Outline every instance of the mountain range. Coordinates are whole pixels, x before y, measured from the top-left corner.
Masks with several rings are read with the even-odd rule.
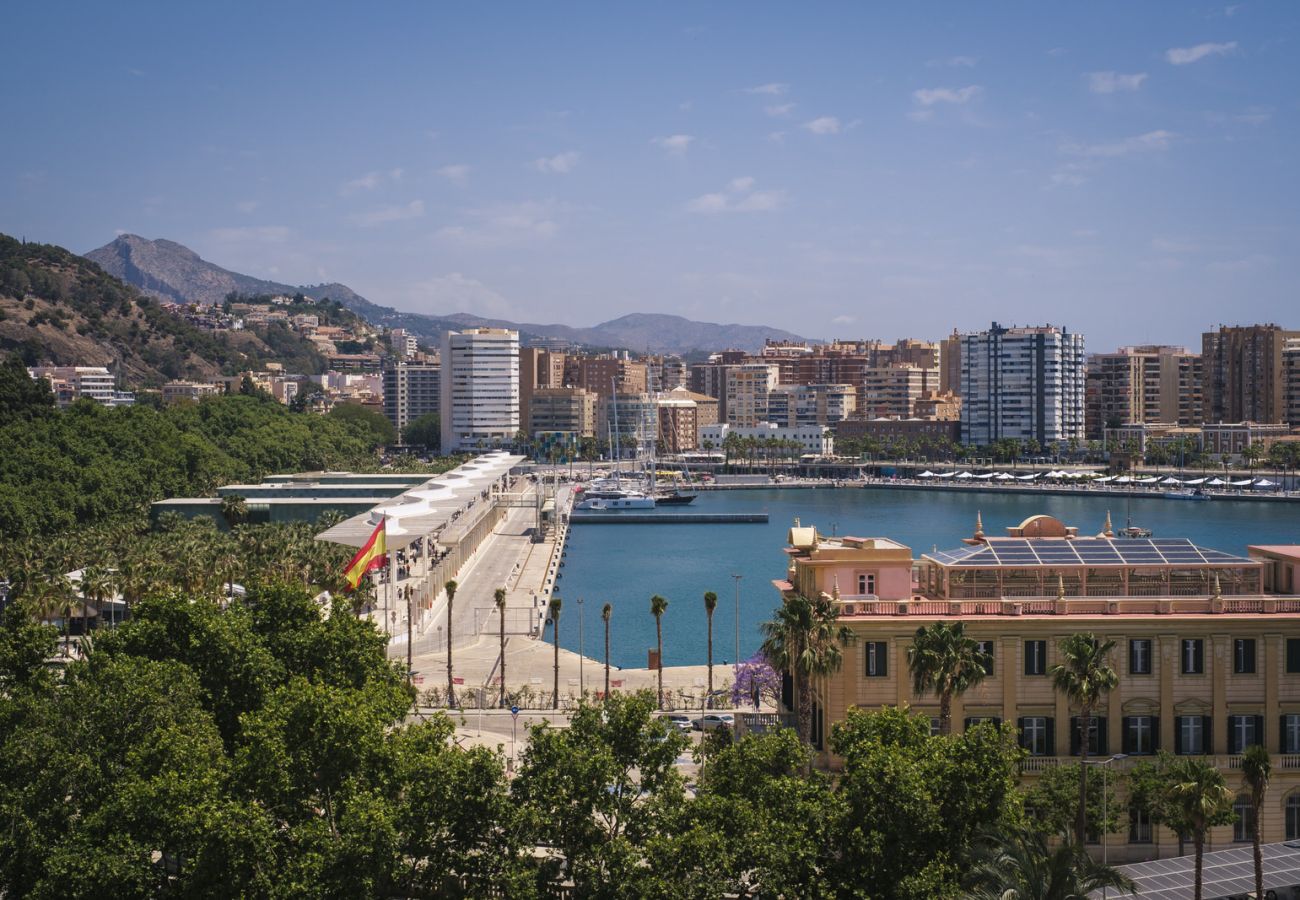
[[[759,350],[767,339],[803,341],[799,335],[774,327],[698,322],[676,315],[632,313],[588,328],[557,324],[520,323],[459,313],[443,316],[407,312],[373,303],[343,284],[292,285],[260,279],[228,270],[208,261],[181,244],[164,239],[152,240],[125,233],[104,246],[84,255],[107,272],[149,294],[172,302],[210,304],[220,303],[231,291],[243,294],[302,294],[318,299],[331,298],[376,325],[405,329],[429,343],[435,343],[445,331],[477,326],[502,327],[519,331],[523,344],[534,343],[545,338],[556,338],[590,348],[623,348],[643,352],[689,355],[719,349]]]

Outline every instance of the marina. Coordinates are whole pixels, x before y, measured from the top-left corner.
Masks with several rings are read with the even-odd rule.
[[[795,516],[829,534],[888,537],[910,547],[914,555],[958,547],[972,532],[978,512],[989,534],[999,534],[1033,514],[1046,513],[1079,527],[1081,535],[1100,533],[1109,512],[1117,532],[1128,519],[1162,539],[1188,538],[1197,544],[1240,555],[1248,544],[1300,543],[1300,510],[1288,503],[1261,503],[1218,497],[1210,504],[1171,502],[1165,498],[1106,494],[1099,491],[907,490],[881,486],[805,490],[779,488],[703,491],[691,508],[695,514],[767,514],[768,522],[739,528],[684,524],[674,528],[630,521],[616,528],[584,527],[571,530],[555,589],[578,615],[576,599],[582,597],[588,655],[601,653],[591,638],[602,630],[598,612],[604,602],[612,603],[611,661],[620,666],[645,666],[647,649],[655,645],[655,631],[647,600],[656,593],[670,599],[663,621],[666,665],[703,664],[706,654],[706,625],[701,596],[713,590],[720,598],[714,617],[714,659],[719,664],[752,655],[761,643],[758,624],[770,618],[779,599],[770,582],[785,576],[782,549]],[[560,633],[562,647],[579,650],[579,629],[572,623]]]
[[[653,524],[657,525],[670,524],[754,524],[767,523],[770,519],[768,513],[680,513],[676,512],[660,513],[625,513],[579,512],[571,515],[570,524]]]

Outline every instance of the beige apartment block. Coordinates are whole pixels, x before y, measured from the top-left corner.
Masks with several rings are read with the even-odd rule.
[[[816,684],[815,736],[820,740],[851,706],[906,705],[937,722],[938,698],[914,695],[905,655],[918,628],[956,621],[993,656],[989,676],[953,704],[954,731],[987,720],[1014,725],[1026,754],[1021,777],[1030,783],[1045,769],[1077,761],[1081,737],[1076,710],[1052,688],[1049,674],[1063,638],[1079,632],[1116,642],[1111,661],[1119,675],[1119,686],[1108,695],[1089,734],[1090,756],[1103,760],[1124,753],[1109,766],[1115,774],[1160,750],[1206,757],[1222,771],[1230,788],[1242,794],[1241,753],[1245,746],[1259,742],[1273,754],[1273,778],[1262,823],[1264,843],[1300,839],[1300,546],[1253,546],[1245,557],[1197,546],[1184,539],[1129,539],[1112,537],[1108,521],[1097,536],[1085,536],[1049,516],[1035,516],[995,538],[977,530],[960,548],[912,556],[910,549],[886,538],[826,537],[807,525],[791,529],[787,578],[773,582],[782,595],[830,595],[857,640],[846,652],[841,672]],[[1108,840],[1110,861],[1133,861],[1177,854],[1178,838],[1130,811]],[[1250,841],[1242,824],[1213,829],[1208,850]]]

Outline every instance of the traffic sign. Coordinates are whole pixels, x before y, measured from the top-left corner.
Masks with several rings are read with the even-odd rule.
[[[512,716],[517,718],[520,710],[518,706],[511,706],[511,712]]]

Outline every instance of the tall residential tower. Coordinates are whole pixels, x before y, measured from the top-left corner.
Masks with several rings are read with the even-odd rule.
[[[520,429],[519,336],[515,331],[493,328],[472,328],[462,332],[448,331],[442,336],[441,359],[441,408],[442,450],[446,453],[490,447],[498,447],[513,442]]]

